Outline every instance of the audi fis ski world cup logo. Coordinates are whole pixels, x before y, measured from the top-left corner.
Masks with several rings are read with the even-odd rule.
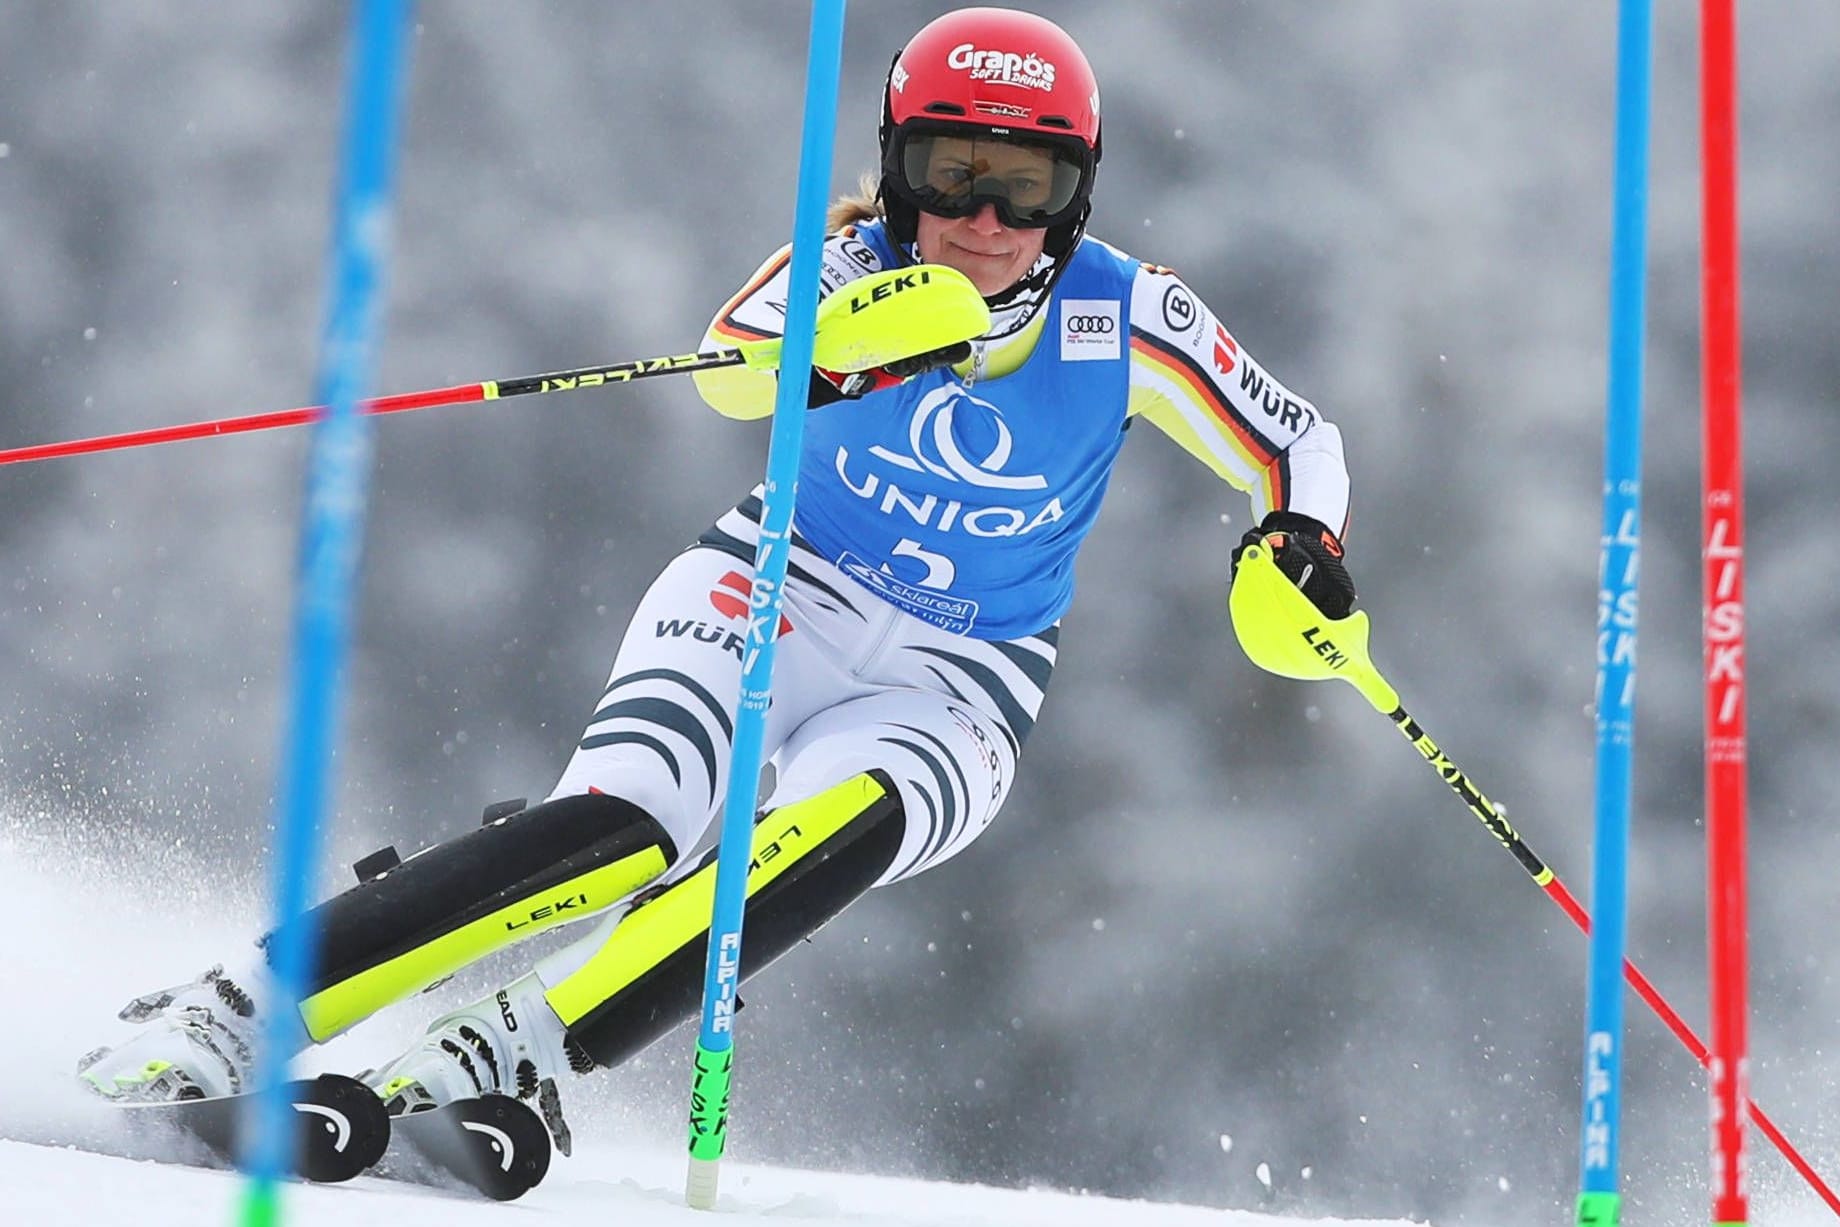
[[[947,57],[948,68],[969,72],[971,80],[986,80],[1019,87],[1050,91],[1055,83],[1056,66],[1034,53],[1024,55],[1013,52],[980,49],[968,42],[952,48]]]
[[[1117,300],[1097,300],[1067,299],[1061,302],[1061,331],[1060,356],[1063,361],[1079,361],[1111,359],[1121,357],[1121,303]]]

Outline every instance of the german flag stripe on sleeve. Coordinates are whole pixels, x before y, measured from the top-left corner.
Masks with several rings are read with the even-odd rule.
[[[1280,450],[1256,431],[1249,421],[1220,396],[1213,380],[1197,367],[1192,357],[1149,332],[1133,327],[1131,338],[1133,358],[1144,362],[1164,376],[1173,389],[1204,410],[1224,428],[1224,433],[1253,469],[1267,469]]]
[[[733,317],[734,310],[787,266],[790,256],[789,248],[771,260],[745,285],[721,307],[711,327],[711,332],[719,336],[741,341],[767,339],[781,334],[760,331],[737,322]]]
[[[1268,511],[1287,508],[1291,485],[1291,478],[1288,451],[1277,455],[1267,467],[1263,476],[1265,504]]]

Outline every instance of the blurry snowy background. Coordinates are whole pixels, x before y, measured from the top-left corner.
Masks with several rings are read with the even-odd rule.
[[[1229,635],[1225,557],[1247,521],[1246,502],[1152,432],[1137,434],[1086,556],[1053,690],[1009,810],[971,855],[861,903],[748,992],[734,1144],[747,1158],[1319,1213],[1432,1216],[1440,1223],[1554,1222],[1575,1189],[1584,941],[1357,694],[1260,676]],[[1092,233],[1181,271],[1263,363],[1341,423],[1357,487],[1349,561],[1376,624],[1375,655],[1410,707],[1582,898],[1590,893],[1593,656],[1611,193],[1614,5],[1371,0],[1039,1],[1087,47],[1104,89],[1107,138]],[[309,402],[344,51],[343,5],[19,0],[0,15],[0,448]],[[807,8],[803,3],[438,2],[419,9],[380,392],[409,390],[691,348],[714,307],[789,233]],[[211,917],[212,932],[259,927],[305,434],[293,430],[0,470],[0,829],[28,864]],[[598,692],[625,619],[652,573],[761,473],[767,430],[718,419],[682,380],[382,420],[327,890],[384,841],[407,851],[469,828],[485,801],[547,791]],[[1838,1164],[1834,871],[1840,554],[1833,535],[1840,266],[1840,6],[1767,0],[1742,6],[1746,392],[1751,561],[1754,1094],[1830,1177]],[[1662,5],[1657,28],[1648,417],[1631,952],[1696,1026],[1705,1018],[1698,662],[1697,57],[1693,5]],[[1704,1214],[1705,1095],[1693,1061],[1632,1001],[1623,1154],[1633,1219],[1682,1223]],[[894,49],[945,4],[862,0],[850,9],[836,186],[873,164],[878,87]],[[608,1128],[671,1142],[681,1130],[685,1033],[579,1099]],[[113,1000],[181,978],[219,954],[186,931]],[[349,1040],[380,1057],[432,1009],[420,1001]],[[1754,1179],[1767,1206],[1797,1186],[1755,1134]],[[513,958],[451,985],[439,1004],[478,994]],[[0,973],[15,984],[31,934],[8,933]],[[93,1029],[60,1015],[74,1059]]]

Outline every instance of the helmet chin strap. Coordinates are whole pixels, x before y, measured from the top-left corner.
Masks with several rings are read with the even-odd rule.
[[[996,295],[986,296],[985,301],[991,312],[992,327],[985,337],[995,340],[1015,334],[1027,326],[1038,310],[1048,302],[1053,286],[1065,268],[1066,258],[1044,253],[1024,276]]]

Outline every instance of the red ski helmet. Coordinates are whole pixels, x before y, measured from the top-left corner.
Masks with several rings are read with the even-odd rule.
[[[1083,231],[1101,148],[1098,88],[1091,66],[1073,39],[1055,23],[1029,12],[979,7],[952,11],[921,28],[893,60],[884,91],[880,141],[882,159],[880,193],[891,236],[901,248],[915,241],[918,212],[961,217],[991,203],[1006,226],[1047,229],[1043,250],[1056,257],[1072,249]],[[1048,152],[1051,160],[1045,175],[997,174],[965,139],[998,142]],[[953,153],[943,168],[937,154],[949,148]]]

